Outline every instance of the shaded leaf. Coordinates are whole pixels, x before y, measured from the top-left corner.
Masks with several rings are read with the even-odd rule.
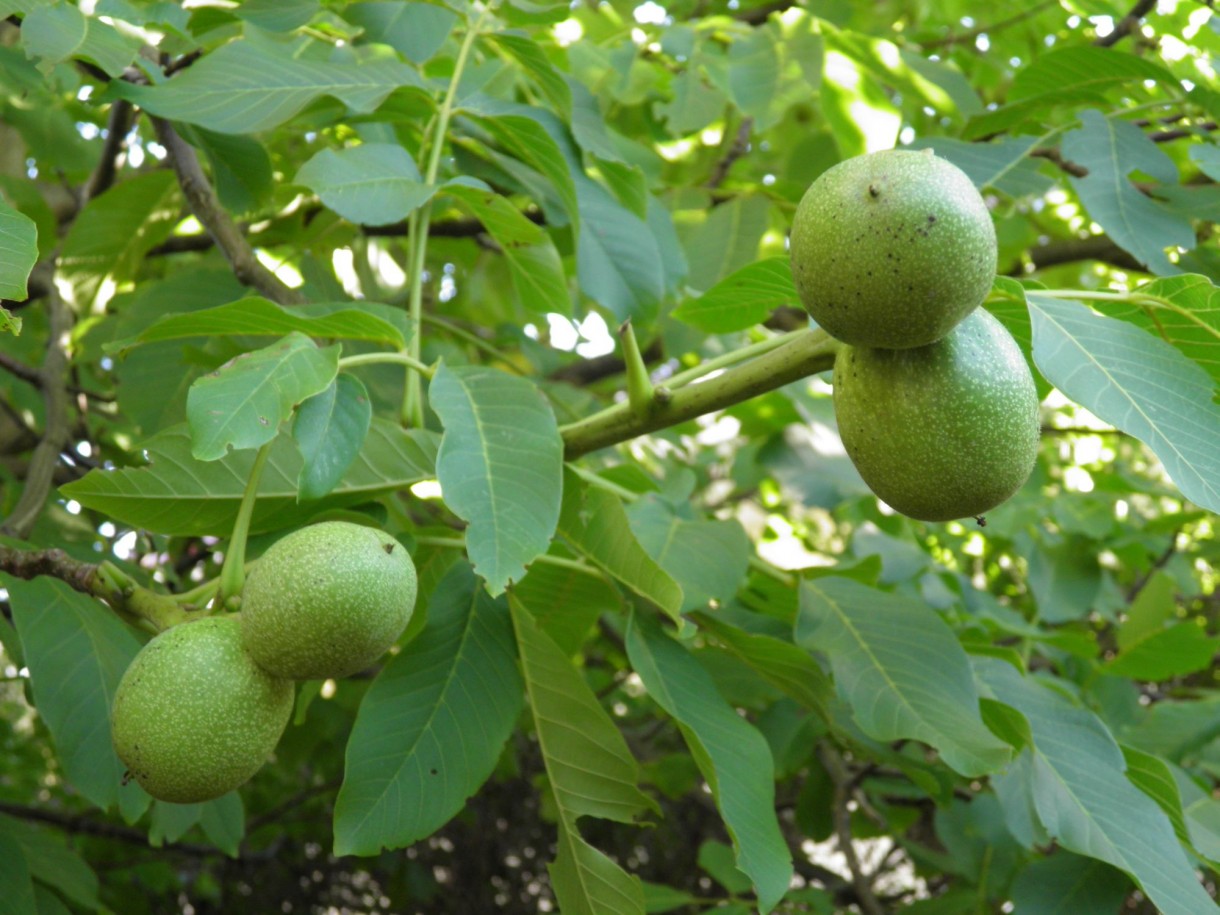
[[[399,329],[385,320],[353,304],[328,314],[312,317],[301,308],[289,309],[263,298],[254,296],[203,310],[167,315],[151,325],[137,336],[107,344],[104,348],[109,352],[121,352],[143,344],[202,336],[283,336],[296,331],[312,337],[370,341],[400,348],[405,347],[405,337]]]
[[[437,475],[447,506],[470,524],[466,533],[467,552],[492,594],[500,594],[509,583],[523,578],[526,565],[547,550],[555,531],[561,504],[563,477],[563,445],[551,407],[531,381],[478,365],[450,368],[442,364],[431,383],[429,391],[432,406],[446,428],[437,458]]]
[[[587,816],[632,823],[642,811],[658,809],[638,788],[639,771],[625,741],[587,683],[560,648],[539,629],[533,618],[510,597],[510,605],[527,693],[533,714],[541,753],[558,813],[560,830],[558,859],[551,865],[558,902],[564,912],[617,913],[643,913],[643,900],[638,878],[628,875],[618,865],[582,841],[576,821]]]
[[[787,257],[773,257],[756,261],[724,278],[701,296],[686,300],[673,312],[673,316],[701,330],[711,333],[726,333],[743,330],[763,322],[778,307],[799,302]]]
[[[111,91],[122,95],[154,115],[195,124],[223,133],[252,133],[271,129],[290,119],[309,103],[327,94],[338,99],[356,112],[366,113],[377,107],[396,87],[422,87],[422,81],[414,69],[398,61],[384,58],[360,64],[311,59],[303,60],[270,54],[265,45],[239,40],[218,47],[164,83],[154,86],[112,83]]]
[[[523,306],[531,312],[538,314],[554,313],[567,314],[571,312],[571,301],[561,259],[549,235],[523,215],[505,198],[492,192],[457,186],[448,186],[447,192],[461,200],[479,220],[498,244],[508,263],[514,287]]]
[[[60,488],[62,494],[123,524],[157,533],[193,536],[224,534],[231,529],[256,455],[252,450],[233,451],[216,462],[201,462],[191,456],[189,431],[183,423],[158,434],[143,445],[150,462],[148,466],[106,470],[92,470],[81,479]],[[375,418],[359,455],[337,486],[320,502],[298,504],[298,481],[304,463],[290,435],[283,433],[275,439],[261,479],[251,525],[252,534],[301,524],[322,509],[354,505],[435,477],[435,457],[439,439],[433,432],[403,430],[397,423]]]
[[[341,11],[345,19],[365,29],[365,38],[392,46],[416,64],[422,64],[431,58],[442,46],[458,19],[457,13],[442,6],[402,0],[391,2],[365,2],[353,3]]]
[[[395,144],[367,143],[338,150],[325,149],[312,156],[297,172],[294,181],[317,194],[325,205],[355,224],[378,226],[401,221],[432,197],[436,189],[425,183],[414,161],[406,150]]]
[[[122,181],[104,193],[88,201],[72,224],[64,241],[59,264],[59,272],[74,288],[77,304],[90,304],[102,282],[109,276],[119,283],[133,278],[148,251],[166,239],[180,216],[177,184],[172,170],[160,169]]]
[[[1054,855],[1035,860],[1017,876],[1012,889],[1012,899],[1019,911],[1037,912],[1041,915],[1112,915],[1119,909],[1130,892],[1130,883],[1114,868],[1097,860],[1058,850]]]
[[[693,288],[710,290],[723,279],[741,268],[756,263],[759,243],[766,229],[770,210],[770,203],[766,198],[758,196],[737,197],[712,209],[705,221],[683,241],[690,270],[689,281]]]
[[[50,731],[67,778],[90,802],[107,809],[116,805],[125,768],[112,748],[109,725],[110,707],[118,682],[141,646],[128,629],[108,609],[60,581],[48,578],[23,581],[3,577],[29,669],[35,701],[40,715]]]
[[[980,658],[978,665],[996,698],[1019,710],[1028,720],[1034,740],[1031,765],[1026,772],[1038,817],[1050,835],[1066,849],[1113,865],[1129,873],[1164,915],[1201,915],[1218,909],[1197,880],[1192,867],[1175,836],[1169,819],[1153,800],[1133,786],[1124,775],[1125,761],[1112,735],[1093,713],[1077,706],[1060,693],[1016,672],[1009,664]]]
[[[29,867],[26,861],[20,844],[12,837],[4,833],[0,833],[0,890],[0,915],[39,915],[34,896],[34,886]]]
[[[849,704],[856,720],[865,733],[877,740],[920,739],[936,748],[949,766],[965,776],[995,772],[1010,760],[1011,749],[988,730],[980,718],[978,697],[967,656],[948,626],[922,601],[874,589],[848,579],[829,577],[803,581],[800,590],[801,605],[796,624],[796,643],[802,647],[824,652],[830,659],[838,695]]]
[[[76,851],[69,847],[63,836],[50,830],[0,814],[0,833],[15,839],[28,865],[30,873],[33,878],[56,888],[59,893],[82,906],[92,909],[100,908],[98,878],[89,865]],[[7,886],[0,877],[0,887]]]
[[[0,197],[0,298],[23,302],[28,297],[27,282],[30,273],[38,257],[37,228],[33,220],[10,206]],[[21,321],[0,307],[0,332],[19,332]]]
[[[208,461],[224,457],[229,448],[241,449],[256,448],[275,438],[281,422],[288,417],[296,405],[325,389],[337,375],[340,345],[320,349],[303,334],[293,331],[278,342],[263,349],[241,354],[215,371],[196,380],[188,393],[187,414],[192,436],[192,454],[198,459]]]
[[[568,655],[577,653],[603,612],[621,612],[624,608],[623,598],[602,572],[593,567],[575,568],[567,564],[559,565],[539,560],[531,566],[525,577],[513,587],[512,592],[515,601],[530,612],[542,630]]]
[[[386,664],[363,700],[348,744],[344,782],[337,799],[334,818],[335,854],[375,854],[384,848],[400,848],[432,834],[457,813],[491,773],[522,707],[523,693],[506,601],[491,598],[479,585],[468,563],[460,562],[446,574],[429,600],[427,622],[420,634]]]
[[[1208,636],[1205,629],[1193,622],[1183,622],[1151,634],[1131,644],[1103,667],[1107,673],[1143,681],[1158,681],[1186,675],[1208,668],[1220,647],[1220,637]]]
[[[318,499],[328,494],[338,484],[361,450],[371,422],[372,408],[367,391],[357,377],[341,372],[327,389],[302,402],[295,416],[292,433],[300,449],[303,461],[299,481],[300,496],[302,500]]]
[[[653,603],[675,620],[679,618],[683,597],[681,587],[645,551],[632,533],[628,517],[618,497],[598,487],[584,485],[575,474],[570,473],[565,476],[563,507],[558,527],[560,532],[575,550],[635,593]]]
[[[913,149],[932,148],[941,156],[965,172],[980,190],[990,187],[1015,198],[1043,194],[1054,184],[1053,180],[1039,172],[1039,160],[1030,158],[1029,153],[1041,142],[1039,137],[1017,137],[987,142],[970,143],[946,137],[935,137],[917,141],[904,148]]]
[[[767,741],[720,696],[710,675],[688,651],[664,633],[652,618],[633,612],[625,639],[631,665],[643,682],[648,694],[678,722],[720,809],[733,843],[738,868],[750,877],[758,897],[758,906],[766,915],[786,893],[793,869],[787,845],[781,834],[774,807],[774,767]]]
[[[665,273],[651,231],[643,220],[623,207],[600,185],[582,178],[576,185],[580,210],[580,226],[577,259],[578,276],[582,292],[611,311],[620,322],[633,318],[645,322],[652,319],[665,292]]]

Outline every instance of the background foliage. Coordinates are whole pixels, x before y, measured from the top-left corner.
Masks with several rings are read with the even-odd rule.
[[[717,912],[1213,912],[1220,852],[1215,513],[1220,507],[1220,347],[1217,23],[1207,2],[1046,0],[987,6],[960,2],[494,3],[312,0],[181,6],[167,2],[0,0],[0,519],[0,710],[0,912],[124,911]],[[897,145],[934,148],[983,189],[998,227],[1001,274],[987,303],[1026,348],[1043,396],[1043,450],[1030,483],[981,525],[913,523],[878,504],[849,465],[834,428],[826,350],[810,349],[783,252],[793,210],[811,179],[842,158]],[[239,792],[199,806],[161,804],[123,780],[105,722],[116,683],[149,631],[97,602],[134,609],[90,576],[103,558],[151,590],[185,595],[217,576],[247,479],[266,445],[249,551],[318,516],[372,519],[410,545],[422,578],[416,619],[383,666],[347,681],[301,685],[295,718],[271,763]],[[626,321],[673,405],[643,418],[623,400],[624,366],[608,328]]]

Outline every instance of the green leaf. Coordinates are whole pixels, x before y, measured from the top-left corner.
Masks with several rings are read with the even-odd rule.
[[[1095,305],[1104,313],[1137,325],[1163,339],[1206,370],[1215,385],[1220,388],[1220,290],[1206,277],[1194,274],[1160,278],[1137,288],[1141,296],[1155,297],[1161,301],[1154,303],[1142,298],[1137,302],[1100,302]]]
[[[510,274],[520,302],[528,311],[540,315],[549,313],[570,314],[571,299],[560,256],[547,232],[528,219],[505,198],[495,193],[474,188],[450,185],[445,191],[463,202],[498,244],[509,266]]]
[[[532,565],[524,578],[512,587],[513,600],[532,614],[541,629],[568,655],[576,653],[585,642],[601,614],[623,612],[625,602],[618,591],[597,568],[574,568],[569,564],[560,565],[539,561]]]
[[[577,184],[580,212],[580,228],[577,255],[577,269],[581,289],[590,298],[610,310],[620,322],[633,318],[646,322],[652,319],[665,292],[665,272],[650,229],[644,221],[624,208],[599,184],[583,177]]]
[[[1019,71],[1008,93],[1009,101],[1019,101],[1061,92],[1067,89],[1096,91],[1139,81],[1151,80],[1175,88],[1179,85],[1172,73],[1150,59],[1125,52],[1121,50],[1076,46],[1054,50],[1042,55]]]
[[[568,84],[552,64],[538,43],[521,35],[505,32],[499,32],[489,36],[492,42],[511,57],[530,74],[551,103],[561,115],[570,116],[572,112],[572,95]]]
[[[422,81],[414,69],[398,61],[384,58],[359,64],[295,58],[269,53],[267,44],[238,40],[221,46],[170,79],[156,86],[138,86],[130,83],[112,84],[111,89],[156,116],[193,123],[221,133],[253,133],[272,129],[293,117],[304,107],[322,96],[333,96],[358,113],[369,113],[398,87],[423,87]]]
[[[1116,243],[1157,273],[1179,273],[1164,253],[1167,247],[1193,248],[1195,244],[1194,230],[1189,220],[1171,213],[1138,189],[1130,179],[1132,172],[1142,172],[1166,184],[1176,184],[1178,176],[1173,160],[1137,127],[1117,118],[1107,118],[1094,109],[1080,113],[1081,127],[1066,134],[1061,145],[1062,155],[1088,169],[1088,175],[1069,179],[1089,214]]]
[[[23,302],[28,297],[27,280],[38,256],[37,225],[27,216],[9,206],[7,202],[0,197],[0,298]],[[0,307],[0,332],[11,331],[15,334],[19,332],[21,321]]]
[[[1146,443],[1160,459],[1171,479],[1188,499],[1212,511],[1220,510],[1220,408],[1212,400],[1214,385],[1206,372],[1170,345],[1129,324],[1097,314],[1077,303],[1058,301],[1031,291],[1027,296],[1033,323],[1035,360],[1045,376],[1067,396],[1106,421]]]
[[[61,834],[0,814],[0,833],[15,839],[27,863],[32,877],[53,887],[67,898],[89,909],[100,908],[98,878],[83,858],[69,846]],[[6,885],[0,877],[0,889]]]
[[[1176,836],[1183,843],[1189,843],[1189,833],[1185,821],[1182,800],[1177,783],[1168,763],[1158,757],[1129,746],[1121,746],[1127,778],[1145,794],[1152,798],[1170,819]]]
[[[150,462],[149,466],[91,471],[81,479],[60,488],[60,493],[85,507],[108,515],[114,522],[158,533],[188,536],[224,534],[232,528],[255,456],[254,451],[234,451],[217,461],[205,463],[192,457],[189,429],[183,424],[169,428],[143,444]],[[298,503],[298,483],[304,461],[287,431],[275,439],[261,479],[251,525],[252,534],[298,525],[324,509],[355,505],[435,477],[436,435],[430,432],[403,429],[396,423],[374,418],[360,454],[337,486],[320,502]]]
[[[270,203],[276,180],[268,150],[259,142],[251,137],[213,132],[197,126],[180,125],[181,135],[205,154],[210,165],[219,200],[226,209],[235,214],[251,213]]]
[[[470,524],[465,537],[469,557],[493,594],[500,594],[512,581],[518,581],[525,575],[525,566],[548,549],[559,517],[563,480],[563,445],[551,407],[531,381],[486,367],[466,366],[451,368],[442,364],[429,386],[430,403],[446,428],[437,459],[437,475],[447,506]]]
[[[34,896],[34,886],[29,868],[20,845],[14,837],[0,832],[0,915],[39,915]]]
[[[780,74],[780,51],[770,30],[763,28],[749,29],[744,36],[734,41],[730,47],[728,57],[728,85],[733,99],[742,112],[760,122],[759,127],[770,126],[769,111],[775,100]]]
[[[1041,160],[1030,158],[1029,154],[1041,142],[1039,137],[1017,137],[988,142],[966,142],[946,137],[934,137],[917,141],[904,148],[911,149],[930,148],[965,172],[980,190],[989,187],[1015,198],[1038,195],[1046,192],[1055,183],[1038,170]]]
[[[654,604],[676,621],[680,618],[683,595],[681,586],[650,557],[632,533],[628,517],[618,497],[596,486],[586,487],[574,473],[565,476],[563,505],[558,527],[563,536],[574,549],[632,591]]]
[[[578,203],[577,189],[573,175],[563,151],[555,140],[538,120],[524,115],[506,114],[493,117],[479,117],[478,122],[504,148],[522,162],[530,166],[546,178],[555,189],[574,226],[578,226],[582,217],[583,203]]]
[[[738,868],[750,877],[758,897],[758,906],[766,915],[786,893],[792,873],[791,859],[776,817],[773,761],[766,740],[719,695],[711,676],[687,650],[663,633],[653,618],[633,612],[625,639],[631,665],[640,677],[649,695],[682,726],[683,733],[714,795],[733,843]]]
[[[308,23],[320,9],[320,4],[315,0],[243,0],[240,6],[234,8],[234,14],[243,20],[266,30],[276,32],[290,32]]]
[[[744,580],[754,547],[739,521],[710,519],[682,520],[666,504],[655,498],[646,498],[634,504],[628,513],[632,530],[641,547],[682,587],[684,597],[682,612],[698,609],[713,600],[723,602],[732,597]]]
[[[773,257],[756,261],[724,278],[701,296],[685,301],[673,312],[673,316],[703,331],[710,333],[728,333],[747,329],[763,322],[776,308],[799,301],[793,282],[788,257]]]
[[[1177,586],[1173,577],[1162,571],[1157,571],[1150,575],[1128,607],[1125,619],[1117,629],[1116,638],[1119,649],[1123,652],[1161,631],[1165,623],[1175,616],[1177,605],[1176,600]]]
[[[427,623],[418,636],[388,662],[363,699],[348,744],[344,782],[337,799],[334,818],[335,854],[377,854],[381,849],[403,847],[432,834],[456,814],[491,773],[521,709],[523,697],[508,609],[503,598],[493,599],[479,586],[469,565],[460,561],[444,577],[429,601]]]
[[[201,336],[283,336],[296,332],[319,338],[369,341],[401,349],[406,345],[403,333],[387,321],[365,310],[360,303],[343,303],[345,308],[312,318],[301,308],[288,309],[256,295],[212,308],[165,316],[134,337],[108,344],[104,347],[107,352],[124,352],[136,346],[168,340],[178,340]]]
[[[1101,589],[1101,571],[1096,555],[1090,551],[1091,541],[1079,537],[1068,538],[1057,544],[1039,543],[1029,545],[1028,586],[1036,601],[1040,617],[1050,623],[1060,623],[1083,619],[1088,615]]]
[[[1157,909],[1167,915],[1201,915],[1218,909],[1201,887],[1168,818],[1152,799],[1132,785],[1124,775],[1125,761],[1111,733],[1092,712],[1077,706],[1058,692],[1018,673],[1010,664],[979,658],[977,663],[996,698],[1020,711],[1029,722],[1034,741],[1031,766],[1026,770],[1037,815],[1051,836],[1065,849],[1120,867],[1134,878]]]
[[[315,192],[325,205],[346,219],[357,224],[376,226],[399,222],[432,198],[437,188],[425,183],[411,155],[399,145],[368,143],[339,150],[323,149],[312,157],[298,170],[294,182]]]
[[[21,42],[30,58],[41,58],[39,70],[46,75],[58,64],[74,54],[84,45],[89,29],[89,20],[78,8],[65,3],[34,8],[23,20],[21,30]]]
[[[1058,850],[1053,855],[1035,860],[1017,876],[1012,889],[1012,900],[1019,911],[1035,912],[1039,915],[1112,915],[1119,910],[1131,890],[1130,883],[1116,870],[1103,862]]]
[[[831,577],[803,581],[800,590],[800,610],[796,624],[796,644],[824,652],[830,659],[838,695],[851,707],[855,720],[867,735],[878,740],[919,739],[936,748],[950,767],[966,776],[996,772],[1012,758],[1010,748],[987,729],[979,715],[979,700],[967,656],[947,624],[922,601],[870,588],[851,579]]]
[[[20,318],[12,315],[6,308],[0,305],[0,333],[10,333],[15,336],[19,336],[21,330],[22,322]],[[23,291],[22,298],[26,295]],[[0,266],[0,272],[4,269]]]
[[[712,209],[707,219],[683,241],[690,270],[689,282],[695,289],[710,290],[732,273],[757,261],[758,246],[768,223],[770,204],[764,196],[737,197]]]
[[[625,741],[587,683],[556,643],[540,630],[533,618],[510,597],[509,601],[527,693],[534,718],[539,745],[560,820],[559,857],[551,866],[558,903],[564,912],[617,913],[643,913],[643,897],[638,878],[628,875],[610,860],[582,842],[576,821],[585,816],[631,823],[645,810],[660,811],[638,788],[639,768]]]
[[[396,2],[366,2],[354,3],[342,10],[343,18],[364,28],[366,40],[387,44],[399,51],[416,64],[423,64],[438,52],[459,18],[453,11],[442,6],[427,3],[395,1]]]
[[[575,915],[644,915],[643,893],[638,878],[628,874],[617,864],[570,829],[561,825],[558,836],[558,849],[555,861],[548,866],[552,887],[564,913]]]
[[[769,635],[749,632],[707,613],[697,613],[691,617],[720,644],[746,664],[770,684],[798,702],[808,710],[825,716],[833,698],[834,689],[828,676],[809,653],[790,643]]]
[[[204,833],[212,843],[230,857],[237,858],[240,853],[240,845],[245,833],[245,812],[240,793],[236,791],[231,791],[221,797],[203,804],[201,809],[200,824]]]
[[[77,305],[83,307],[92,302],[100,285],[108,276],[118,283],[134,278],[147,252],[166,239],[180,217],[180,202],[176,180],[172,170],[159,169],[121,182],[88,202],[74,221],[63,243],[63,251],[59,261],[59,272],[73,287]]]
[[[215,371],[196,380],[188,392],[187,411],[193,442],[192,455],[201,460],[215,460],[225,456],[230,447],[237,449],[256,448],[275,438],[280,424],[300,402],[324,390],[334,379],[338,371],[339,345],[319,349],[309,337],[294,330],[278,342],[263,349],[239,355]]]
[[[359,379],[347,373],[340,373],[324,391],[302,402],[295,416],[292,433],[301,451],[303,462],[299,479],[300,496],[302,500],[318,499],[328,494],[338,484],[361,450],[371,422],[372,408],[366,389]]]
[[[723,116],[727,100],[725,94],[707,82],[699,67],[689,66],[673,80],[673,95],[670,102],[655,104],[656,116],[665,120],[669,133],[674,137],[684,136],[702,129]]]
[[[1215,655],[1220,649],[1220,637],[1208,636],[1205,629],[1193,622],[1184,622],[1149,635],[1130,645],[1104,666],[1103,671],[1115,675],[1145,681],[1159,681],[1186,675],[1209,668]]]
[[[121,677],[141,645],[113,613],[93,599],[75,591],[62,582],[47,577],[24,581],[3,577],[30,673],[38,713],[49,729],[68,780],[95,805],[110,809],[117,801],[125,768],[111,746],[109,723],[110,704]]]

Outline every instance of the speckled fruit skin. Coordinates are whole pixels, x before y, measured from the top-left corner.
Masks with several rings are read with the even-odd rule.
[[[342,678],[371,666],[395,641],[407,625],[414,608],[417,586],[416,570],[407,549],[387,533],[371,528],[339,521],[318,523],[287,535],[265,552],[248,577],[242,593],[241,613],[243,642],[253,658],[272,675],[294,679]]]
[[[112,739],[119,757],[139,784],[156,799],[178,803],[193,803],[218,798],[246,782],[268,759],[283,732],[293,706],[293,684],[271,676],[257,666],[242,648],[239,622],[233,617],[212,617],[178,625],[156,636],[139,652],[123,676],[116,693],[111,716]]]
[[[1040,433],[1038,397],[1032,376],[1017,344],[1001,323],[984,309],[978,309],[939,342],[918,349],[890,350],[844,346],[837,355],[834,373],[834,407],[842,441],[857,470],[876,495],[898,511],[915,519],[940,521],[981,515],[1005,501],[1023,485],[1034,467]]]
[[[850,345],[903,349],[926,345],[942,338],[983,301],[993,282],[997,261],[996,236],[988,209],[970,179],[959,168],[927,151],[890,150],[852,158],[830,168],[813,182],[797,207],[790,239],[792,273],[800,298],[815,321],[830,335]]]

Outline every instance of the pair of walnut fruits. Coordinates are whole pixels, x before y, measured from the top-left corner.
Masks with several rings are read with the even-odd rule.
[[[324,522],[298,530],[275,543],[258,561],[242,589],[240,615],[210,617],[177,625],[154,637],[137,655],[119,684],[111,714],[112,736],[117,753],[137,782],[154,798],[187,804],[217,798],[246,782],[271,755],[285,728],[293,706],[293,680],[341,678],[369,667],[397,640],[409,621],[416,600],[417,574],[409,552],[387,533],[347,522]]]
[[[869,489],[895,510],[919,520],[940,521],[982,515],[1009,498],[1031,475],[1039,440],[1038,394],[1022,352],[1003,324],[980,306],[992,285],[997,263],[996,235],[986,204],[966,174],[930,152],[894,150],[855,157],[826,170],[809,188],[796,212],[790,243],[794,282],[804,305],[821,328],[842,343],[834,368],[834,407],[844,447]]]

